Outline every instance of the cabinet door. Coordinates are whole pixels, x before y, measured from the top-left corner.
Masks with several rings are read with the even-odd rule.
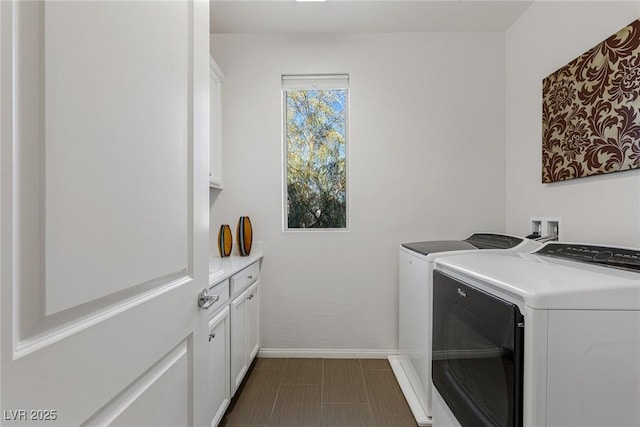
[[[210,164],[209,183],[211,187],[222,189],[223,185],[222,172],[222,116],[221,112],[222,102],[222,83],[224,76],[222,71],[212,58],[210,58],[209,88],[210,92]]]
[[[243,292],[231,302],[230,306],[231,340],[231,394],[234,395],[244,376],[248,368],[247,361],[246,319],[246,306],[248,294],[248,290]]]
[[[248,293],[246,305],[247,350],[248,354],[247,365],[250,365],[259,350],[259,295],[259,280],[248,289]]]
[[[225,308],[209,322],[208,349],[210,401],[214,412],[214,416],[211,422],[212,427],[217,426],[221,419],[230,401],[230,342],[229,307]]]

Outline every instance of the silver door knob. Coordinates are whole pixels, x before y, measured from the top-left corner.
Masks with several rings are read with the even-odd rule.
[[[210,295],[209,296],[208,291],[205,287],[204,289],[202,289],[198,297],[198,306],[202,309],[206,310],[207,309],[212,305],[219,300],[219,295]]]

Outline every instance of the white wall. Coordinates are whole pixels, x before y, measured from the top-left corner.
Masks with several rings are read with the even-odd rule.
[[[223,90],[224,191],[212,190],[212,242],[221,223],[235,224],[239,215],[251,216],[256,240],[264,241],[265,254],[261,296],[262,346],[266,348],[341,349],[392,351],[397,347],[397,249],[400,242],[464,237],[474,230],[504,230],[504,33],[418,33],[410,34],[306,36],[214,35],[211,41],[213,56],[226,74]],[[281,75],[299,73],[350,73],[349,191],[351,226],[349,232],[282,232],[282,208]]]
[[[609,243],[635,247],[640,247],[640,170],[628,171],[549,184],[541,185],[541,95],[542,79],[616,32],[640,16],[640,1],[623,2],[604,1],[600,2],[535,2],[506,33],[506,171],[507,175],[506,210],[506,231],[513,234],[523,234],[529,232],[529,216],[562,216],[564,224],[564,239],[570,241]]]

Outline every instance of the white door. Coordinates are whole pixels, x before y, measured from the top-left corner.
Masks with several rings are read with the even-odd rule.
[[[1,323],[1,404],[3,425],[165,425],[178,426],[205,425],[210,416],[206,403],[206,355],[207,317],[196,305],[198,290],[207,286],[208,228],[208,0],[168,2],[54,1],[44,2],[0,1],[0,125]]]

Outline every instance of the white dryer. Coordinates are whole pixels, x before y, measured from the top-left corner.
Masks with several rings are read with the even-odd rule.
[[[435,427],[455,426],[536,427],[604,426],[613,427],[640,426],[640,250],[571,243],[549,243],[531,254],[477,252],[458,256],[447,256],[436,259],[433,280],[433,418]]]
[[[431,426],[431,321],[432,317],[431,288],[431,281],[434,262],[437,257],[445,255],[458,255],[481,250],[485,252],[499,252],[507,250],[514,252],[529,252],[542,246],[539,242],[524,238],[494,233],[476,233],[463,240],[429,241],[400,244],[399,255],[399,355],[389,356],[389,361],[398,382],[419,426]]]

